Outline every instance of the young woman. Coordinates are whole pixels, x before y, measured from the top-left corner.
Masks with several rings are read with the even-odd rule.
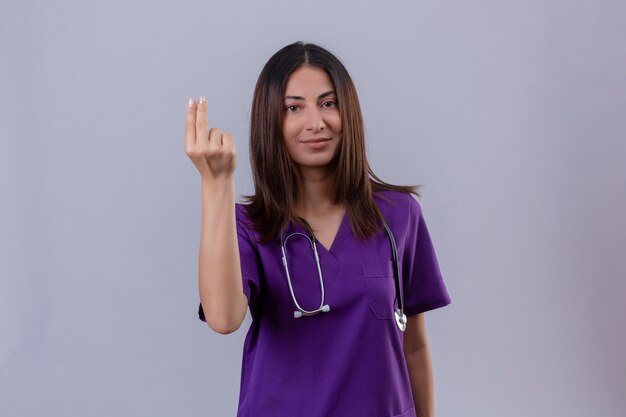
[[[365,416],[390,417],[432,416],[434,399],[431,361],[423,313],[450,303],[419,202],[411,194],[418,195],[415,187],[390,185],[377,178],[369,167],[365,153],[364,128],[356,90],[344,65],[332,54],[319,46],[297,42],[278,51],[266,64],[256,84],[252,108],[250,150],[255,192],[244,205],[235,203],[234,176],[236,155],[233,137],[207,125],[206,98],[191,99],[187,111],[185,142],[186,152],[202,176],[202,226],[199,261],[200,317],[216,332],[227,334],[239,328],[249,307],[253,319],[244,344],[238,416],[273,417]]]

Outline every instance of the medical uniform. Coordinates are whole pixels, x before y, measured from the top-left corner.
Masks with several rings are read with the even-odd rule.
[[[362,242],[353,234],[346,213],[330,248],[317,244],[325,287],[325,301],[331,311],[308,317],[294,318],[295,306],[290,293],[281,256],[278,238],[266,244],[257,243],[257,234],[252,230],[244,205],[236,204],[236,217],[244,292],[247,297],[253,321],[246,336],[243,351],[238,417],[371,417],[416,417],[408,373],[403,352],[403,337],[394,320],[394,310],[397,305],[390,243],[383,228],[373,239]],[[404,288],[404,311],[408,316],[445,306],[450,302],[420,205],[412,195],[393,191],[375,193],[374,200],[395,237]],[[320,283],[310,243],[305,237],[297,235],[288,240],[286,247],[293,289],[300,305],[307,310],[319,309],[321,298]],[[297,232],[307,233],[306,229],[295,223],[287,227],[284,236]],[[205,319],[200,306],[200,318]]]

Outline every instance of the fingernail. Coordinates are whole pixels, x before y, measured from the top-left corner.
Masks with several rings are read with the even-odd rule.
[[[201,104],[204,104],[206,102],[206,98],[205,96],[201,96],[199,100],[200,105]]]
[[[192,98],[190,98],[188,102],[188,107],[191,107],[193,104],[194,103],[194,99]]]

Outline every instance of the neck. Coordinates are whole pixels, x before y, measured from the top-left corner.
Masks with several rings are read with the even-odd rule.
[[[334,207],[333,198],[330,194],[334,178],[330,169],[301,167],[300,172],[299,196],[296,205],[295,210],[298,215],[305,216],[316,213],[323,213],[328,211]]]

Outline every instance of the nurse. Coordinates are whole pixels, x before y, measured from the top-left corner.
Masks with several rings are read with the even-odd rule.
[[[206,98],[190,99],[186,116],[185,151],[201,174],[202,200],[202,224],[199,261],[200,317],[215,331],[226,335],[239,329],[248,308],[253,319],[244,342],[238,417],[277,417],[363,416],[396,417],[433,416],[434,393],[432,367],[423,313],[450,303],[420,204],[416,187],[393,185],[380,180],[371,170],[366,159],[363,122],[355,87],[345,67],[333,54],[317,45],[298,42],[280,49],[265,65],[256,84],[251,115],[250,152],[255,194],[246,197],[246,204],[235,203],[234,177],[236,153],[233,135],[208,126]],[[407,323],[404,333],[396,324],[395,310],[400,306],[394,276],[393,251],[383,224],[387,224],[395,240]],[[316,311],[312,316],[301,312]]]

